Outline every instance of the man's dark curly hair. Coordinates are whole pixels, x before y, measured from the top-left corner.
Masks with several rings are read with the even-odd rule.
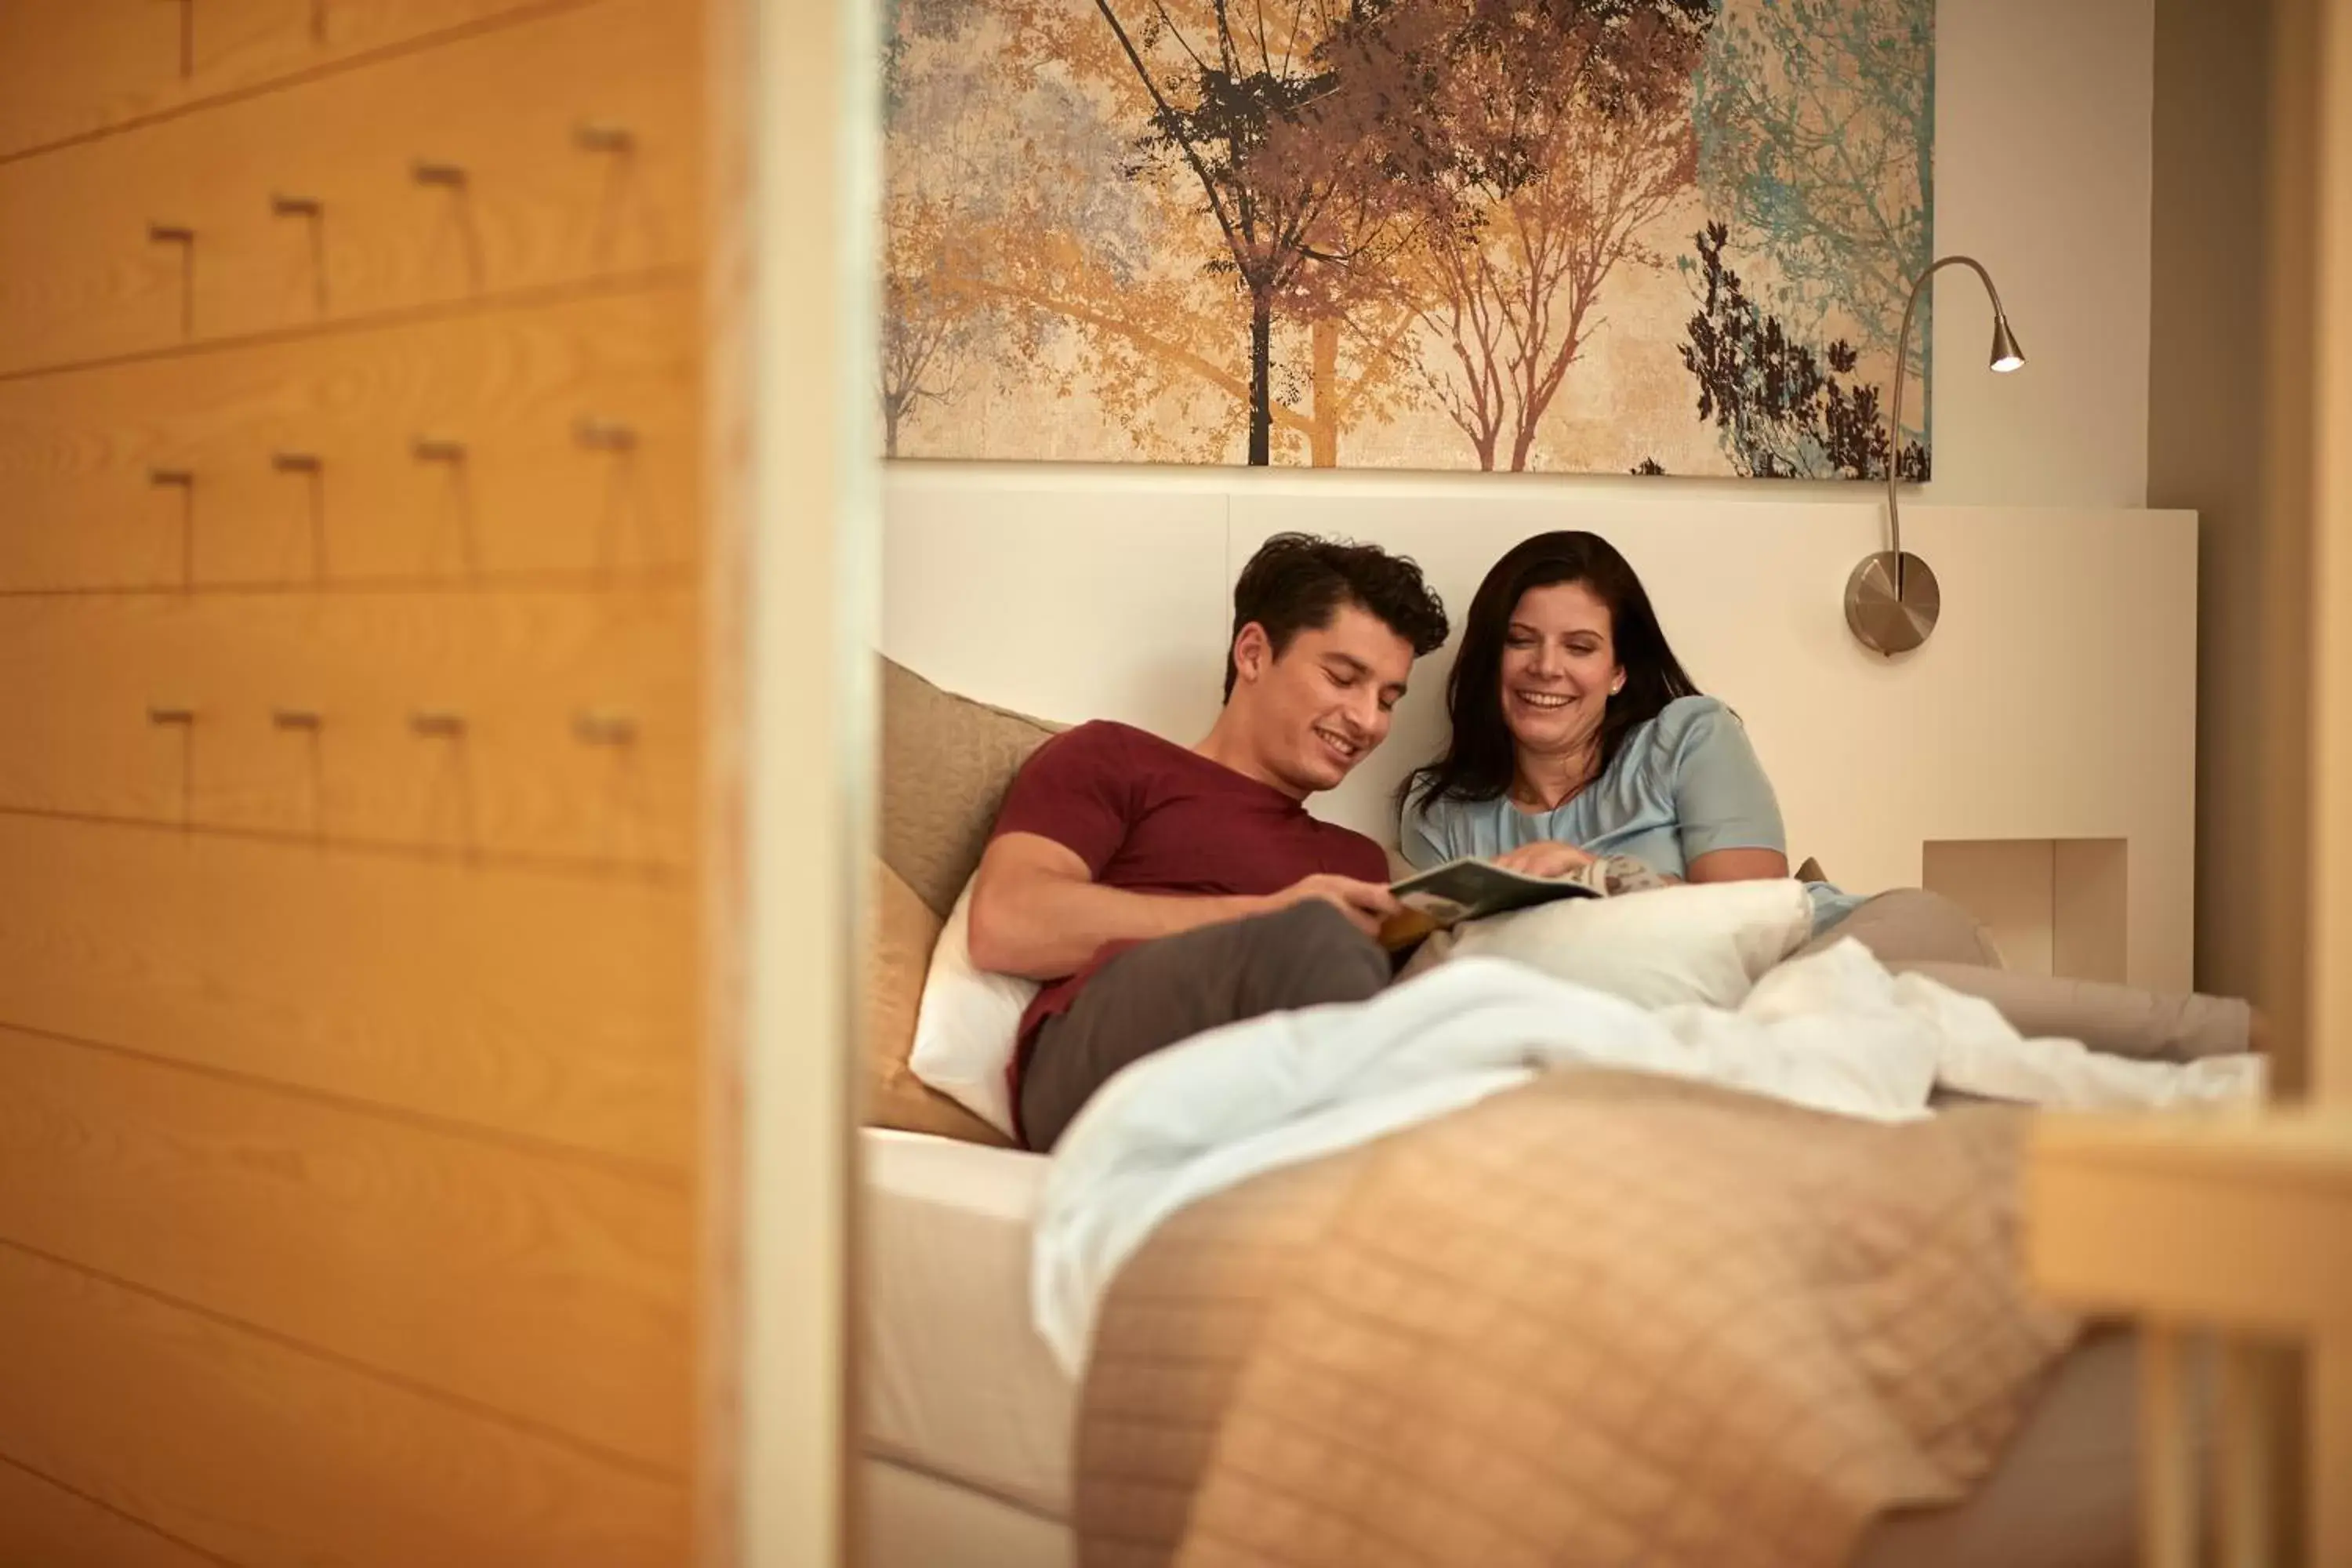
[[[1444,605],[1413,561],[1363,544],[1288,531],[1268,539],[1245,565],[1235,586],[1233,638],[1253,622],[1264,628],[1277,658],[1299,632],[1327,627],[1341,605],[1352,605],[1381,619],[1423,658],[1443,647],[1450,631]],[[1223,695],[1230,700],[1237,677],[1229,641]]]

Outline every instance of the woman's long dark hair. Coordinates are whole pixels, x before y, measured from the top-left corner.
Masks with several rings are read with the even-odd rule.
[[[1486,575],[1468,611],[1446,693],[1452,736],[1444,754],[1409,777],[1398,794],[1401,807],[1425,806],[1440,799],[1492,800],[1507,793],[1515,776],[1515,743],[1505,721],[1501,695],[1501,664],[1513,613],[1526,592],[1565,583],[1580,583],[1610,609],[1614,652],[1626,678],[1623,690],[1608,700],[1600,731],[1597,777],[1606,773],[1629,734],[1677,698],[1697,694],[1697,688],[1675,657],[1638,575],[1615,548],[1595,533],[1578,531],[1539,534],[1512,548]]]

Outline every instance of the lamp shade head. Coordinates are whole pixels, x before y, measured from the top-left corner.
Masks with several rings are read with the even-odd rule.
[[[2025,359],[2016,341],[2004,313],[1996,312],[1989,368],[1997,373],[2010,373],[2023,366]]]

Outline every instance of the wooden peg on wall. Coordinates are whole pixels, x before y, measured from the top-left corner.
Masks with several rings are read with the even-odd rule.
[[[275,193],[269,200],[273,215],[283,217],[299,217],[306,220],[312,273],[312,289],[314,308],[320,316],[326,315],[328,302],[322,203],[316,197]]]
[[[584,152],[626,155],[637,150],[635,132],[627,127],[608,122],[586,121],[574,128],[573,140],[576,146]]]
[[[194,252],[195,231],[188,226],[151,221],[148,226],[148,240],[153,244],[167,244],[178,247],[181,252],[182,320],[184,336],[193,337],[194,315]]]
[[[623,453],[633,451],[637,444],[636,429],[627,423],[591,416],[584,416],[576,421],[574,427],[575,440],[583,447],[593,450]]]
[[[635,743],[638,734],[638,726],[635,716],[623,712],[603,710],[587,710],[575,714],[572,728],[575,738],[583,744],[625,747]]]
[[[467,722],[464,715],[454,710],[420,710],[411,713],[410,723],[411,730],[420,737],[453,739],[462,738],[467,731]]]

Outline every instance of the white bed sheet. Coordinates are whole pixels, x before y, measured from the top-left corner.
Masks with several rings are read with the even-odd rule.
[[[866,1128],[862,1134],[866,1173],[864,1343],[866,1452],[1058,1520],[1068,1518],[1075,1385],[1060,1370],[1034,1328],[1030,1305],[1031,1225],[1047,1163],[1044,1156],[924,1135]]]

